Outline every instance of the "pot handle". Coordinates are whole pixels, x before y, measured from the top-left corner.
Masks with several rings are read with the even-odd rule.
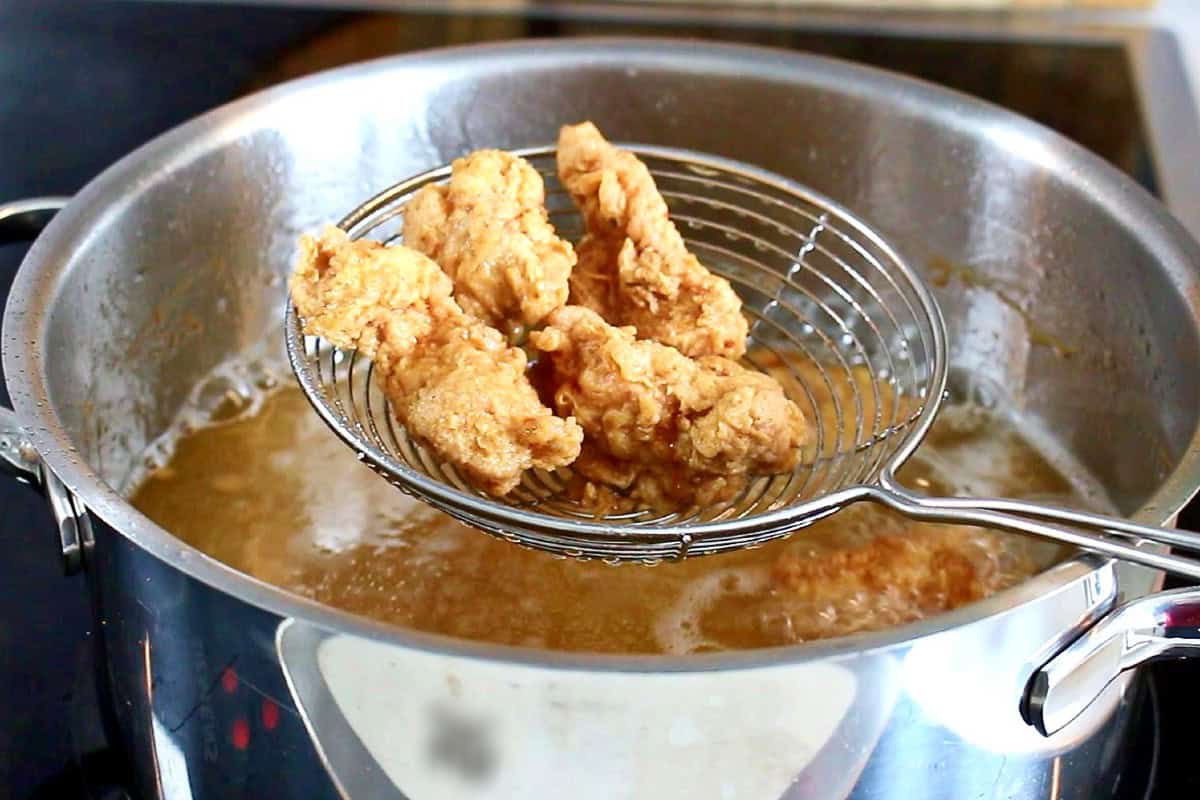
[[[36,452],[28,441],[12,410],[0,406],[0,466],[6,473],[20,482],[38,488],[42,486],[41,469],[41,462]]]
[[[40,490],[47,500],[54,518],[62,552],[64,575],[76,574],[82,567],[84,550],[91,547],[92,533],[85,507],[51,470],[45,468],[26,436],[15,414],[11,409],[0,407],[0,466],[7,473],[21,482]]]
[[[1035,670],[1028,683],[1022,712],[1027,722],[1044,735],[1052,735],[1072,721],[1111,683],[1123,672],[1156,660],[1200,655],[1200,588],[1186,588],[1156,594],[1130,601],[1103,618],[1082,635]]]
[[[69,198],[58,196],[48,196],[14,201],[0,205],[0,245],[34,240],[46,226],[58,211],[69,202]]]
[[[92,541],[90,523],[85,508],[51,471],[45,468],[12,409],[0,407],[0,469],[16,479],[40,490],[48,500],[56,525],[62,550],[64,571],[68,575],[78,572],[82,565],[83,551]],[[33,240],[70,198],[65,197],[41,197],[0,204],[0,245]]]

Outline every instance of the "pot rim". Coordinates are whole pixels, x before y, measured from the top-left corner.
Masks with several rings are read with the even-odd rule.
[[[1013,611],[1104,566],[1108,560],[1090,555],[1078,556],[982,601],[914,623],[838,638],[771,648],[688,656],[575,653],[471,641],[378,622],[324,605],[239,572],[178,539],[132,506],[83,462],[47,400],[45,354],[35,343],[44,342],[50,311],[67,276],[72,257],[103,224],[127,207],[139,186],[153,182],[194,157],[237,138],[279,102],[306,89],[406,67],[429,68],[503,59],[509,69],[516,62],[539,64],[570,58],[574,63],[662,64],[693,72],[715,67],[786,83],[794,71],[848,93],[885,89],[900,101],[919,102],[943,123],[957,128],[994,119],[1007,136],[1020,135],[1038,157],[1060,162],[1068,178],[1086,189],[1091,197],[1141,234],[1160,259],[1172,281],[1200,317],[1200,248],[1152,196],[1103,160],[1039,124],[987,102],[919,80],[831,58],[754,46],[647,37],[589,37],[462,45],[391,56],[327,70],[263,90],[204,113],[143,144],[92,179],[54,219],[30,249],[15,278],[4,315],[0,343],[8,387],[17,416],[44,462],[91,512],[132,543],[198,581],[284,618],[293,617],[329,630],[439,653],[552,668],[632,672],[694,672],[765,667],[886,648]],[[1180,463],[1135,517],[1160,525],[1186,504],[1200,485],[1200,431],[1196,431]]]

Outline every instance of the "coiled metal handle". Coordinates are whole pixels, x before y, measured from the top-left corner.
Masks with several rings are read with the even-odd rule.
[[[631,514],[594,520],[564,495],[562,475],[531,476],[502,504],[480,495],[395,426],[368,364],[304,335],[293,308],[288,308],[287,347],[302,388],[323,418],[370,466],[400,487],[474,527],[530,546],[568,555],[625,560],[672,558],[737,549],[789,534],[853,502],[874,501],[920,521],[974,525],[1033,535],[1200,581],[1200,561],[1137,546],[1149,542],[1200,552],[1200,535],[1141,525],[1123,519],[1012,500],[926,497],[900,486],[894,474],[921,442],[941,404],[947,379],[947,347],[941,311],[918,275],[882,239],[848,211],[784,179],[747,166],[689,152],[634,147],[653,175],[691,249],[743,295],[752,346],[746,361],[786,382],[814,428],[816,443],[802,470],[757,481],[732,502],[682,515]],[[404,200],[423,184],[444,179],[450,170],[445,166],[400,183],[352,211],[340,224],[354,236],[369,234],[388,243],[398,240]],[[550,214],[561,231],[569,232],[578,217],[555,180],[552,148],[519,151],[546,177]]]
[[[937,498],[924,496],[906,489],[889,473],[881,477],[881,489],[867,497],[912,518],[928,522],[973,525],[1037,536],[1200,581],[1200,560],[1143,549],[1135,544],[1140,540],[1200,553],[1200,533],[1143,525],[1124,519],[1059,507],[998,498]]]

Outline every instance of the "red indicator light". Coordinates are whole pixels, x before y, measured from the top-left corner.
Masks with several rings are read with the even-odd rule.
[[[1169,609],[1166,613],[1166,626],[1173,628],[1193,628],[1200,627],[1200,603],[1185,603]]]
[[[238,689],[238,678],[236,673],[232,667],[226,667],[221,676],[221,684],[225,692],[232,694]]]
[[[242,751],[246,750],[250,743],[250,726],[246,719],[240,718],[233,722],[231,732],[231,741],[233,745],[237,750]]]
[[[277,727],[279,720],[279,708],[277,704],[269,698],[262,701],[261,714],[261,719],[264,728],[269,731],[273,730]]]

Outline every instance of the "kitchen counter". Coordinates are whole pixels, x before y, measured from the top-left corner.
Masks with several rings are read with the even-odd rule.
[[[819,10],[820,0],[802,0],[795,2],[741,0],[725,3],[714,1],[690,4],[684,0],[636,3],[593,2],[589,0],[455,0],[453,7],[456,12],[478,11],[503,12],[517,14],[533,11],[594,16],[617,13],[614,8],[621,5],[620,14],[641,13],[647,16],[672,17],[721,14],[731,19],[774,19],[780,22],[802,15],[809,19],[824,17],[831,20],[856,16],[874,21],[884,17],[918,26],[973,19],[981,26],[1018,24],[1088,26],[1124,26],[1159,29],[1171,32],[1179,40],[1191,79],[1194,96],[1200,106],[1200,3],[1195,0],[1158,0],[1148,9],[1084,8],[1080,9],[1004,12],[980,11],[958,13],[945,11],[916,12],[889,10],[840,11]],[[390,10],[444,10],[447,4],[422,0],[254,0],[261,5],[286,5],[295,7]],[[714,12],[712,7],[724,5],[727,10]],[[233,3],[240,0],[216,0]]]
[[[745,40],[741,33],[751,29],[798,30],[812,34],[863,35],[984,41],[1073,42],[1085,45],[1116,43],[1128,51],[1139,82],[1154,89],[1140,98],[1156,151],[1191,150],[1200,139],[1200,3],[1195,0],[1159,0],[1152,9],[1084,9],[998,12],[964,11],[839,10],[819,7],[819,0],[739,0],[730,3],[717,0],[653,0],[614,2],[603,0],[455,0],[451,7],[456,15],[485,14],[495,19],[536,17],[594,27],[612,23],[633,23],[647,28],[685,26],[705,36],[719,30],[730,38]],[[1160,196],[1183,223],[1200,236],[1200,171],[1160,170]],[[355,11],[444,12],[448,5],[432,0],[253,0],[257,6]],[[501,21],[484,35],[498,39],[512,35]],[[404,49],[406,36],[392,36],[392,46]],[[215,0],[216,4],[237,5],[245,0]],[[177,0],[179,6],[193,5],[193,0]],[[1178,48],[1179,57],[1164,52]]]
[[[1076,22],[1098,25],[1118,25],[1161,29],[1170,32],[1177,39],[1187,70],[1191,91],[1197,106],[1200,106],[1200,3],[1195,0],[1159,0],[1154,8],[1143,10],[1099,10],[1064,12],[1065,17]]]

